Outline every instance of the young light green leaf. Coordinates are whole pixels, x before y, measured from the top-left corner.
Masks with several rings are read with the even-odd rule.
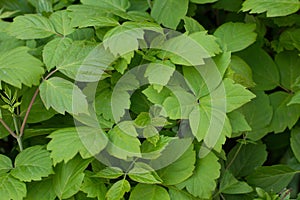
[[[285,165],[275,165],[271,166],[265,166],[257,168],[254,173],[247,177],[246,179],[249,184],[253,186],[260,187],[269,192],[271,191],[277,193],[279,192],[288,185],[294,176],[294,175],[298,172]]]
[[[273,113],[274,111],[273,117],[270,123],[268,128],[269,132],[275,131],[273,132],[278,133],[279,133],[284,131],[287,127],[290,129],[294,126],[299,118],[300,114],[300,106],[299,104],[295,104],[288,106],[287,105],[289,101],[290,103],[291,97],[292,96],[287,93],[279,91],[279,92],[272,93],[269,97],[270,97],[270,101],[272,106],[273,106]]]
[[[298,127],[296,127],[292,129],[291,133],[290,144],[291,142],[291,147],[295,156],[298,161],[300,161],[300,128]]]
[[[276,63],[279,69],[280,75],[280,79],[281,85],[285,88],[294,91],[298,88],[296,88],[295,85],[296,82],[298,77],[300,77],[300,69],[298,66],[300,65],[300,61],[299,52],[295,51],[285,51],[276,55],[275,60]]]
[[[158,23],[162,23],[165,26],[169,28],[176,29],[181,19],[186,15],[188,8],[188,0],[162,0],[158,1],[155,1],[153,7],[151,11],[151,15]]]
[[[217,28],[214,34],[217,38],[220,38],[222,42],[226,45],[226,49],[227,51],[236,52],[244,49],[250,45],[255,42],[257,34],[254,32],[256,28],[256,24],[252,24],[238,23],[229,22],[224,24]]]
[[[280,78],[278,70],[276,65],[271,57],[263,49],[255,45],[254,45],[237,54],[239,56],[251,67],[253,75],[253,79],[256,84],[255,89],[262,90],[271,90],[277,87],[280,83]],[[264,67],[267,66],[269,67]]]
[[[210,152],[205,158],[199,159],[196,165],[196,168],[192,176],[188,179],[179,185],[180,190],[181,189],[185,187],[186,187],[187,191],[193,195],[202,198],[207,199],[211,198],[212,194],[216,187],[216,184],[215,179],[217,179],[220,175],[220,169],[221,167],[218,161],[218,159],[213,152]]]
[[[174,185],[180,183],[190,177],[193,173],[193,171],[195,167],[194,165],[196,160],[196,154],[193,148],[193,145],[189,145],[191,146],[176,160],[167,166],[157,171],[157,173],[161,179],[162,179],[164,184],[169,185]]]
[[[9,157],[8,157],[4,155],[0,154],[0,174],[6,173],[7,172],[13,168],[12,163],[12,162]]]
[[[123,179],[122,179],[113,184],[106,194],[106,199],[109,200],[118,200],[122,199],[122,198],[126,192],[129,192],[131,187],[130,188],[130,184],[127,180]]]
[[[169,194],[168,194],[167,190],[160,186],[156,185],[138,184],[133,190],[130,195],[129,200],[139,200],[143,199],[152,200],[170,200]]]
[[[83,156],[85,151],[87,151],[91,154],[90,156],[98,154],[107,144],[108,140],[106,136],[101,129],[94,128],[88,127],[74,127],[68,128],[60,129],[52,133],[48,136],[52,140],[48,143],[47,148],[51,153],[51,157],[53,160],[53,164],[55,165],[63,160],[66,164],[70,160],[79,152]]]
[[[59,113],[64,114],[67,112],[74,114],[84,113],[88,113],[88,104],[86,98],[82,92],[77,86],[70,82],[62,78],[54,77],[47,80],[43,81],[39,87],[40,91],[40,96],[46,108],[48,109],[51,107]]]
[[[199,22],[194,19],[190,17],[185,16],[183,19],[185,24],[184,26],[186,31],[190,33],[200,32],[201,31],[205,31],[205,29],[201,24],[200,26]]]
[[[262,166],[265,161],[266,161],[268,153],[267,153],[266,149],[266,145],[262,144],[247,144],[245,145],[241,144],[237,144],[229,153],[227,157],[227,161],[226,162],[228,166],[230,162],[231,163],[228,169],[230,170],[232,174],[236,177],[243,177],[247,176],[252,173],[255,169],[256,168]]]
[[[26,47],[18,47],[0,54],[0,82],[2,81],[19,88],[21,88],[22,83],[23,84],[30,87],[33,85],[38,85],[40,79],[44,72],[41,61],[29,54],[28,51],[29,49]]]
[[[44,46],[43,53],[43,60],[46,66],[48,71],[57,66],[60,64],[60,60],[64,57],[65,53],[69,47],[72,43],[72,40],[68,38],[57,38],[49,42]]]
[[[53,35],[56,34],[55,28],[49,19],[43,16],[36,14],[27,14],[25,15],[16,17],[8,29],[8,33],[18,38],[19,39],[27,40],[28,39],[39,39],[48,37]]]
[[[70,19],[66,10],[61,10],[63,11],[57,11],[52,14],[49,18],[53,25],[56,32],[64,36],[68,35],[74,32],[76,30],[69,24],[71,23],[71,19]]]
[[[245,11],[250,11],[251,15],[253,13],[260,13],[267,12],[267,17],[272,17],[285,16],[294,13],[298,11],[300,7],[299,1],[297,0],[284,0],[286,1],[278,0],[266,0],[262,1],[258,0],[246,0],[243,4],[242,11],[247,12]]]
[[[219,191],[220,193],[229,194],[240,194],[249,193],[253,191],[252,187],[250,187],[247,183],[242,181],[238,181],[229,171],[225,171],[225,172],[220,182],[220,187]]]
[[[20,180],[23,181],[29,182],[33,180],[37,181],[38,180],[42,180],[42,177],[46,177],[52,173],[53,173],[52,166],[52,162],[50,157],[50,153],[41,146],[34,146],[26,149],[19,154],[18,155],[15,160],[15,168],[11,170],[11,175]]]
[[[56,194],[58,198],[62,199],[66,199],[69,198],[74,195],[79,191],[82,184],[83,178],[84,180],[84,175],[83,171],[86,169],[89,164],[91,160],[83,160],[80,156],[76,156],[76,157],[66,163],[61,163],[56,166],[55,170],[55,174],[53,178],[53,186]]]
[[[128,176],[133,180],[140,183],[151,184],[158,184],[162,182],[162,181],[155,171],[150,166],[146,164],[141,162],[137,162],[132,169],[128,172]]]
[[[0,174],[0,193],[1,199],[6,200],[12,200],[10,199],[18,200],[22,200],[26,195],[26,184],[16,179],[9,174]]]
[[[25,199],[26,200],[39,200],[44,199],[51,200],[55,200],[56,196],[55,192],[53,187],[48,187],[51,186],[53,183],[53,178],[51,177],[44,179],[41,181],[27,183],[27,195]]]

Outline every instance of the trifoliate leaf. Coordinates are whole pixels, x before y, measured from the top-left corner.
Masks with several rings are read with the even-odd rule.
[[[227,46],[225,47],[227,51],[236,52],[244,49],[250,45],[255,42],[257,34],[254,32],[256,28],[256,24],[249,24],[228,22],[224,24],[217,28],[214,34],[217,37],[221,39],[222,43],[223,43]]]
[[[138,200],[142,199],[153,200],[170,200],[169,194],[168,194],[167,190],[160,186],[156,185],[138,184],[133,190],[130,195],[129,200]]]
[[[297,12],[300,7],[299,2],[298,0],[288,0],[284,1],[280,0],[266,0],[262,1],[258,0],[246,0],[243,4],[242,11],[250,11],[251,15],[253,13],[260,13],[267,12],[267,17],[271,17],[284,16]]]
[[[210,152],[206,157],[202,158],[197,162],[195,171],[191,177],[179,185],[179,188],[183,188],[186,187],[187,191],[193,195],[201,198],[208,199],[211,197],[216,187],[216,183],[215,179],[219,178],[220,174],[220,169],[221,167],[218,161],[218,159],[213,152]]]
[[[18,200],[22,200],[26,195],[26,184],[16,179],[9,174],[0,174],[0,193],[1,199],[6,200],[12,200],[10,199]]]
[[[155,1],[153,5],[153,7],[151,11],[151,16],[159,23],[161,23],[165,26],[169,28],[176,29],[181,19],[186,15],[188,8],[188,0],[161,0],[159,1]]]
[[[131,187],[130,188],[130,184],[127,180],[123,179],[122,179],[113,184],[106,194],[106,199],[109,200],[118,200],[122,199],[122,198],[126,192],[129,192]]]
[[[22,83],[23,84],[30,87],[33,85],[38,85],[40,79],[44,72],[41,61],[29,54],[28,51],[29,49],[26,47],[18,47],[0,54],[0,82],[2,81],[19,88],[21,88]]]
[[[92,198],[98,198],[99,200],[103,200],[105,199],[105,195],[107,191],[107,189],[104,183],[104,182],[101,181],[101,179],[92,177],[93,174],[91,172],[87,171],[86,170],[85,175],[81,188],[81,192],[82,191],[87,194],[87,197]],[[87,173],[88,172],[90,173]]]
[[[58,164],[55,168],[55,174],[53,178],[53,186],[56,194],[58,198],[62,199],[66,199],[69,198],[74,195],[79,191],[82,184],[83,178],[84,180],[84,175],[83,171],[86,169],[89,164],[91,160],[83,160],[80,156],[76,156],[76,157],[66,163],[62,163]]]
[[[257,168],[254,173],[247,177],[246,179],[249,184],[256,187],[259,187],[269,192],[271,191],[277,193],[279,192],[288,185],[294,176],[294,175],[298,172],[285,165],[276,165],[272,166],[265,166]]]
[[[53,173],[52,166],[52,162],[50,157],[50,153],[42,147],[40,146],[34,146],[26,149],[19,154],[18,155],[15,160],[15,168],[11,170],[11,175],[20,180],[23,181],[29,182],[33,180],[37,181],[38,180],[42,180],[42,177],[46,177],[52,173]]]
[[[36,39],[45,38],[53,35],[56,34],[55,28],[49,19],[43,16],[36,14],[27,14],[25,15],[16,17],[8,29],[8,33],[20,39],[26,40],[27,39]]]
[[[82,92],[77,86],[70,82],[62,78],[56,77],[46,80],[45,79],[39,87],[40,91],[40,96],[46,108],[48,109],[51,107],[59,113],[64,114],[67,112],[74,114],[84,113],[88,113],[88,104],[86,98]]]

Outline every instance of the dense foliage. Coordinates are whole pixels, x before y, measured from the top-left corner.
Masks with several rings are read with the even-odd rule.
[[[300,199],[300,95],[300,2],[295,0],[101,0],[0,0],[0,23],[0,200],[108,199],[150,200],[243,199]]]

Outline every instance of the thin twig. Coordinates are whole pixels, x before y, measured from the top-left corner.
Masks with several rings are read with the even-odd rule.
[[[17,139],[18,137],[10,128],[3,120],[4,119],[0,118],[0,122],[4,127],[13,137]]]

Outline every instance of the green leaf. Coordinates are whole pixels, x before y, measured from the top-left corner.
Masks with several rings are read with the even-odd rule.
[[[70,45],[71,47],[72,41],[72,40],[68,38],[57,38],[49,42],[44,46],[43,53],[43,59],[48,71],[57,66],[60,64],[60,61],[67,50]]]
[[[278,133],[279,133],[284,131],[287,127],[290,129],[294,126],[299,118],[300,114],[300,105],[296,104],[295,104],[288,106],[287,105],[289,101],[290,103],[291,97],[292,96],[287,93],[279,91],[279,92],[272,93],[269,97],[270,97],[270,101],[273,108],[274,114],[272,119],[268,128],[269,132],[275,131],[273,132]]]
[[[220,174],[220,169],[221,167],[218,161],[218,159],[213,152],[210,152],[205,158],[199,159],[196,165],[196,168],[192,176],[188,179],[179,185],[179,188],[183,188],[186,187],[187,191],[193,195],[202,198],[207,199],[211,198],[212,194],[216,187],[216,184],[215,179],[219,178]]]
[[[97,177],[109,179],[114,179],[118,178],[123,175],[124,175],[124,173],[120,168],[114,167],[107,167],[97,172],[93,177]]]
[[[167,190],[160,186],[156,185],[138,184],[133,190],[130,195],[129,200],[139,200],[143,199],[152,200],[170,200],[169,194],[168,194]]]
[[[54,116],[57,113],[52,109],[47,110],[44,105],[40,97],[41,96],[37,96],[31,108],[30,113],[27,120],[27,123],[36,123],[47,120]],[[37,88],[35,86],[34,88],[30,88],[25,94],[23,94],[21,106],[21,111],[20,116],[24,117],[26,113],[31,100]]]
[[[8,33],[20,39],[26,40],[27,39],[39,39],[48,37],[53,35],[56,34],[55,28],[49,19],[43,16],[42,16],[35,14],[25,14],[27,15],[15,17],[13,22],[8,29]]]
[[[228,77],[234,80],[235,82],[240,84],[248,88],[256,86],[255,85],[254,81],[253,83],[252,75],[252,71],[248,64],[243,60],[239,57],[234,55],[231,58],[231,62],[229,68],[228,67],[227,77]]]
[[[227,112],[230,112],[240,107],[255,97],[255,95],[248,90],[243,86],[239,84],[234,84],[234,82],[230,79],[224,79],[224,85],[226,93],[226,108]],[[213,92],[217,92],[217,89],[216,91]]]
[[[267,95],[262,91],[256,91],[253,93],[257,96],[252,101],[246,104],[242,107],[239,109],[245,117],[247,121],[252,129],[252,131],[247,132],[247,138],[248,138],[255,141],[258,140],[268,133],[268,129],[267,131],[266,128],[269,124],[272,119],[273,113],[273,109],[270,103],[270,100],[268,95]]]
[[[298,161],[300,161],[300,128],[298,127],[296,127],[292,129],[291,134],[290,142],[291,146],[292,149],[294,154]]]
[[[249,193],[253,191],[252,187],[250,187],[247,183],[242,181],[238,181],[229,171],[226,171],[222,178],[220,182],[220,187],[219,192],[226,194],[240,194]]]
[[[176,188],[177,189],[169,188],[169,192],[170,198],[172,200],[178,200],[176,199],[185,200],[196,200],[199,199],[195,197],[189,193],[183,190],[180,190]]]
[[[248,24],[236,22],[237,23],[229,22],[218,27],[214,33],[215,36],[221,39],[222,43],[226,44],[226,49],[227,51],[236,52],[244,49],[250,45],[255,42],[257,34],[254,32],[256,28],[256,24]]]
[[[299,37],[300,29],[286,29],[280,36],[279,41],[279,45],[288,50],[292,50],[296,48],[298,50],[300,50],[300,39]],[[294,18],[295,17],[293,20],[293,15],[288,16],[290,17],[279,18],[275,18],[278,20],[279,19],[284,20],[283,22],[279,21],[278,23],[284,26],[286,26],[287,23],[292,23],[291,26],[296,22],[292,22],[296,19],[297,21],[297,19],[294,14]],[[277,21],[275,20],[274,22],[276,23]]]
[[[279,192],[288,185],[294,176],[294,175],[298,172],[285,165],[276,165],[272,166],[265,166],[257,168],[254,173],[247,177],[246,179],[249,184],[258,187],[260,187],[269,192],[271,191],[277,193]]]
[[[47,80],[45,79],[39,87],[40,91],[40,96],[46,108],[48,109],[51,107],[58,112],[65,115],[65,111],[74,114],[84,113],[88,113],[88,106],[87,101],[84,95],[80,89],[75,85],[68,81],[62,78],[54,77]]]
[[[86,169],[89,164],[91,160],[83,160],[80,156],[76,156],[76,157],[66,163],[62,163],[58,164],[55,168],[55,174],[53,178],[53,186],[56,194],[58,198],[62,199],[66,199],[69,198],[74,195],[79,191],[82,184],[83,178],[84,180],[84,175],[83,171]]]
[[[141,144],[138,138],[135,136],[129,135],[133,133],[130,133],[126,132],[119,127],[120,126],[115,126],[114,128],[110,130],[108,134],[110,142],[108,143],[107,150],[110,154],[118,158],[123,159],[127,159],[127,157],[141,157],[140,150],[140,146]]]
[[[200,26],[199,22],[194,19],[190,17],[185,16],[183,19],[185,24],[184,26],[186,31],[190,33],[200,32],[201,31],[205,31],[205,29],[201,24]]]
[[[68,14],[71,19],[70,25],[73,27],[78,27],[80,28],[92,26],[104,27],[109,26],[115,26],[119,25],[119,23],[115,18],[107,16],[110,14],[109,11],[100,7],[91,5],[72,5],[67,8],[67,11],[71,11]]]
[[[13,168],[12,163],[12,162],[9,157],[8,157],[4,155],[0,154],[0,174],[6,173],[7,172]]]
[[[300,5],[298,0],[284,0],[286,1],[278,0],[266,0],[262,1],[258,0],[246,0],[243,4],[242,11],[247,12],[245,11],[250,11],[251,15],[253,13],[260,13],[267,12],[267,17],[271,17],[284,16],[297,12],[300,7]]]
[[[281,85],[285,88],[290,90],[295,91],[296,88],[295,85],[296,82],[298,77],[300,77],[300,69],[298,66],[300,65],[300,61],[299,52],[295,51],[285,51],[276,55],[275,60],[279,70],[281,79],[280,78]]]
[[[202,4],[211,3],[218,1],[219,0],[190,0],[190,2],[198,4]]]
[[[11,170],[11,175],[20,180],[23,181],[29,182],[33,180],[37,181],[38,180],[42,180],[42,177],[46,177],[52,173],[53,173],[52,166],[52,162],[50,157],[50,153],[42,147],[40,146],[34,146],[26,149],[19,154],[18,155],[15,160],[15,168]]]
[[[151,16],[159,23],[161,23],[168,28],[176,29],[177,26],[182,18],[186,15],[188,8],[188,0],[162,0],[158,1],[154,1],[153,7],[151,11]]]
[[[253,75],[253,79],[256,84],[256,85],[255,89],[262,90],[271,90],[275,88],[279,85],[280,76],[276,65],[271,57],[263,49],[254,45],[241,52],[240,51],[237,55],[239,56],[251,67]]]
[[[53,187],[48,187],[51,186],[53,184],[53,180],[51,176],[50,178],[43,179],[42,181],[35,182],[31,182],[27,184],[27,195],[25,199],[26,200],[37,200],[44,199],[51,200],[55,200],[56,196],[55,192]]]
[[[83,183],[81,187],[81,191],[85,192],[89,198],[96,198],[99,200],[105,200],[105,195],[107,191],[105,184],[100,180],[102,179],[96,178],[91,177],[92,173],[86,173],[90,171],[86,171],[85,177],[84,178]]]
[[[25,183],[18,180],[8,174],[0,174],[0,193],[1,199],[6,200],[12,200],[10,199],[17,200],[22,200],[26,195],[26,187]]]
[[[66,10],[62,10],[60,11],[55,12],[50,16],[49,20],[53,23],[54,28],[56,31],[58,33],[64,36],[68,35],[74,32],[76,30],[70,25],[71,23],[71,19],[70,19]]]
[[[227,157],[227,161],[226,162],[228,166],[230,162],[231,164],[228,168],[235,177],[243,177],[247,176],[252,173],[255,169],[256,168],[262,166],[265,161],[266,161],[268,153],[266,150],[266,145],[262,144],[247,144],[245,145],[241,144],[237,144],[229,153]]]
[[[288,105],[295,104],[300,104],[300,91],[299,91],[294,94],[293,95],[291,99],[288,103],[287,105],[290,106]]]
[[[137,162],[132,169],[128,172],[128,176],[133,180],[140,183],[151,184],[157,184],[161,183],[160,177],[157,174],[150,166],[146,164],[141,162]]]
[[[95,155],[99,153],[107,144],[108,140],[106,136],[101,129],[88,127],[73,127],[71,128],[66,128],[55,131],[48,136],[52,140],[48,143],[47,148],[51,153],[51,157],[53,160],[53,164],[55,165],[60,162],[63,161],[66,163],[72,159],[78,152],[83,156],[86,149],[91,155]]]
[[[228,118],[229,118],[232,129],[232,132],[238,135],[239,135],[240,131],[241,132],[251,131],[252,130],[244,116],[241,112],[237,111],[232,111],[234,112],[228,113]]]
[[[113,184],[106,194],[106,199],[109,200],[118,200],[122,199],[122,198],[126,192],[129,192],[131,187],[130,188],[130,184],[127,180],[123,179],[122,179]]]
[[[220,47],[216,41],[217,41],[217,38],[212,35],[208,35],[207,32],[207,31],[203,31],[199,32],[193,33],[189,36],[193,39],[202,47],[207,51],[209,55],[213,57],[214,56],[217,54],[221,53],[221,51]]]
[[[0,54],[0,82],[2,81],[16,87],[21,88],[22,83],[23,84],[30,87],[33,85],[38,85],[40,79],[44,72],[41,61],[29,54],[28,51],[29,49],[26,47],[18,47]]]
[[[193,173],[193,171],[195,167],[194,165],[196,160],[196,154],[193,148],[193,145],[189,145],[191,146],[177,159],[167,166],[157,171],[158,175],[162,179],[164,184],[167,185],[174,185],[180,183],[190,177]]]
[[[97,6],[108,9],[111,8],[118,10],[125,11],[130,7],[130,2],[127,0],[101,0],[101,2],[100,2],[96,0],[82,0],[80,1],[84,4],[90,5]]]

